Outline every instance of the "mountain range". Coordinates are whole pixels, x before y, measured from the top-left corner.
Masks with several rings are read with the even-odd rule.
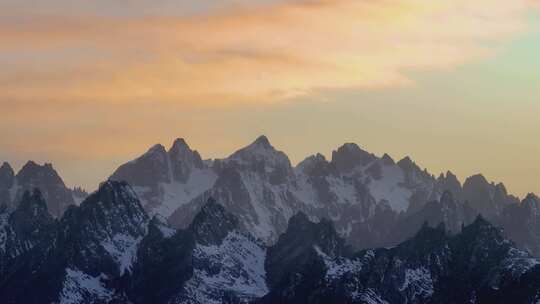
[[[210,196],[215,199],[240,220],[248,232],[267,244],[273,244],[286,229],[288,218],[301,211],[313,220],[330,219],[340,234],[353,248],[362,249],[393,246],[411,237],[426,221],[433,227],[443,221],[451,232],[458,232],[462,225],[470,224],[481,213],[487,220],[504,229],[506,236],[515,241],[519,247],[540,256],[540,226],[534,224],[540,221],[540,200],[532,193],[522,201],[508,193],[503,183],[490,183],[480,174],[469,177],[462,184],[451,171],[437,177],[422,169],[408,157],[395,161],[387,154],[380,157],[363,150],[357,144],[347,143],[333,151],[330,161],[320,154],[310,156],[294,167],[285,153],[275,149],[264,135],[224,159],[205,160],[182,139],[177,139],[167,151],[162,145],[155,145],[138,158],[119,167],[111,176],[110,180],[127,181],[134,188],[148,214],[161,214],[174,228],[186,228]]]
[[[389,155],[377,156],[349,142],[336,149],[329,161],[321,154],[312,155],[294,167],[285,153],[275,149],[264,135],[224,159],[205,160],[182,139],[177,139],[168,150],[158,143],[139,157],[122,165],[90,196],[80,188],[68,189],[51,164],[39,165],[30,161],[17,173],[5,162],[0,168],[0,299],[5,303],[406,303],[534,303],[540,299],[540,261],[534,257],[540,257],[540,199],[532,193],[522,200],[509,194],[504,185],[489,182],[481,175],[470,176],[462,184],[451,171],[437,177],[422,169],[408,157],[396,162]]]

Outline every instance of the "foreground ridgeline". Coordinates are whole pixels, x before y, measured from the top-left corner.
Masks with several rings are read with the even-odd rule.
[[[410,239],[391,248],[355,250],[339,234],[330,220],[313,221],[307,214],[301,212],[290,217],[283,234],[279,235],[273,245],[266,245],[248,232],[242,220],[213,199],[208,199],[184,229],[172,229],[160,215],[150,217],[141,204],[135,192],[127,183],[108,181],[78,206],[69,207],[59,219],[49,214],[46,201],[40,191],[24,192],[15,210],[2,209],[0,217],[0,298],[2,303],[115,303],[119,304],[168,303],[204,304],[221,303],[391,303],[534,303],[540,299],[540,260],[517,248],[482,216],[476,216],[470,225],[461,227],[452,233],[442,223],[433,228],[428,222],[423,223]],[[445,195],[446,204],[451,206],[453,199]]]

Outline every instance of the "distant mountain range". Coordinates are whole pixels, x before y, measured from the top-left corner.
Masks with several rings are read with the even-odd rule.
[[[451,171],[436,177],[421,168],[408,157],[396,162],[388,154],[378,157],[351,143],[345,144],[334,151],[330,161],[320,154],[310,156],[293,168],[286,154],[275,149],[264,135],[225,159],[205,160],[182,139],[177,139],[168,151],[161,145],[155,145],[141,156],[119,167],[111,176],[111,180],[126,181],[132,186],[150,215],[159,214],[176,228],[186,228],[209,197],[214,198],[240,219],[247,231],[267,244],[273,244],[286,229],[288,218],[301,211],[314,220],[331,219],[339,233],[354,248],[361,249],[393,246],[413,236],[426,220],[433,227],[443,222],[452,233],[460,231],[462,225],[469,225],[480,213],[493,224],[505,228],[505,233],[523,249],[540,256],[540,215],[540,199],[531,193],[523,202],[509,194],[503,184],[490,183],[481,175],[470,176],[462,185]]]
[[[262,137],[224,159],[205,160],[182,139],[177,139],[169,149],[157,144],[139,157],[119,167],[97,191],[89,195],[80,188],[68,189],[52,165],[29,162],[16,174],[7,162],[0,167],[0,297],[2,303],[319,303],[533,303],[540,298],[540,237],[540,199],[532,193],[521,201],[508,193],[504,185],[490,183],[481,174],[470,177],[462,184],[451,172],[435,177],[407,157],[397,162],[387,155],[379,157],[363,150],[357,144],[345,144],[334,151],[330,161],[320,154],[310,156],[293,168],[286,154],[275,149],[266,137]]]

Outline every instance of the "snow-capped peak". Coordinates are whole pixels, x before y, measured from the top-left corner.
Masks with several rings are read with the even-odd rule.
[[[297,165],[296,169],[300,172],[309,175],[329,175],[332,171],[333,167],[326,159],[322,154],[318,153],[308,157]]]
[[[269,169],[284,168],[291,169],[291,164],[289,159],[286,154],[275,149],[270,143],[267,137],[263,135],[258,138],[251,144],[233,153],[228,159],[241,164],[251,164],[264,163],[267,170]]]
[[[174,142],[171,148],[168,152],[169,161],[173,179],[179,182],[183,183],[187,182],[191,174],[193,169],[203,169],[205,166],[203,161],[201,157],[197,151],[191,149],[184,139],[178,138]]]
[[[140,157],[144,157],[153,156],[162,157],[166,152],[165,148],[163,145],[159,144],[155,144],[155,145],[148,149],[148,151]]]
[[[258,137],[255,141],[246,147],[240,150],[247,151],[251,151],[255,153],[260,153],[264,151],[272,152],[276,151],[274,147],[271,144],[269,140],[266,136],[262,135],[263,136]]]
[[[175,151],[173,150],[179,151],[186,150],[190,150],[189,146],[184,138],[179,138],[175,139],[172,146],[171,147],[170,151]]]
[[[341,172],[347,172],[355,168],[360,166],[364,166],[376,159],[374,155],[363,150],[355,143],[346,143],[340,147],[336,150],[332,152],[332,159],[331,161],[337,169]]]

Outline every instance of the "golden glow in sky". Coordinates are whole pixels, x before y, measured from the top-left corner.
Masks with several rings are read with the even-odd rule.
[[[530,179],[540,173],[537,157],[540,146],[527,130],[537,130],[538,91],[498,101],[492,98],[493,89],[508,85],[486,69],[466,70],[485,62],[498,66],[511,63],[519,58],[504,55],[520,39],[536,31],[529,20],[538,14],[535,0],[456,0],[450,1],[404,0],[224,1],[217,5],[211,1],[127,1],[121,5],[107,1],[24,1],[4,0],[0,6],[0,159],[18,164],[30,158],[40,161],[54,161],[69,184],[80,184],[92,188],[119,164],[137,155],[156,142],[170,143],[174,137],[184,137],[207,157],[222,157],[264,132],[296,161],[316,151],[326,153],[345,141],[354,141],[376,153],[388,152],[398,157],[409,154],[434,173],[451,168],[463,176],[484,171],[489,178],[506,182],[510,191],[521,193],[540,190]],[[533,82],[540,74],[528,73],[521,78],[510,80],[516,84]],[[517,149],[523,154],[510,164],[503,156]],[[468,87],[479,78],[483,86]],[[509,118],[507,127],[498,129]]]

